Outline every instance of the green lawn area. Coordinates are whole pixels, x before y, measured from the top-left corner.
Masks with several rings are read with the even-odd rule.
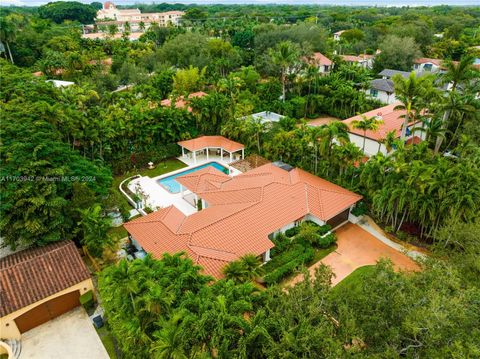
[[[128,232],[126,230],[123,226],[118,226],[120,227],[113,227],[108,230],[107,234],[115,240],[116,243],[119,240],[128,236]]]
[[[113,337],[106,327],[105,324],[104,326],[96,330],[103,344],[106,349],[108,354],[111,359],[116,359],[118,358],[116,354],[114,341]]]
[[[112,183],[112,188],[117,191],[120,184],[123,180],[127,178],[138,174],[144,176],[154,177],[170,172],[186,167],[186,164],[177,159],[173,158],[172,159],[168,159],[157,164],[154,169],[150,169],[146,168],[143,169],[131,170],[121,175],[114,177]],[[123,205],[127,208],[131,207],[129,203],[122,193],[121,197]]]
[[[310,265],[316,263],[337,249],[337,245],[335,244],[327,248],[323,249],[315,249],[315,254],[313,259]]]
[[[365,279],[372,275],[375,270],[375,265],[367,265],[358,268],[332,288],[332,295],[341,297],[343,293],[350,292],[348,293],[353,293],[359,290],[362,284]]]

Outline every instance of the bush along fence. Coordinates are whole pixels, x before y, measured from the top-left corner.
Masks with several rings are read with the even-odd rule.
[[[312,264],[315,257],[315,249],[323,249],[332,246],[336,241],[336,237],[335,233],[331,231],[331,226],[327,225],[320,226],[314,222],[306,221],[300,225],[292,228],[283,233],[278,234],[273,240],[275,246],[272,252],[272,259],[262,267],[267,274],[263,277],[265,284],[270,285],[277,283],[292,275],[303,266]]]

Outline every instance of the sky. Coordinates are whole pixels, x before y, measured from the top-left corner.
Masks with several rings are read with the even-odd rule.
[[[344,5],[373,6],[401,6],[405,5],[414,6],[431,6],[444,4],[449,5],[475,5],[480,6],[480,0],[242,0],[185,0],[167,1],[158,0],[154,1],[150,0],[141,1],[129,0],[114,0],[113,2],[120,5],[133,5],[136,3],[160,3],[164,2],[171,3],[196,4],[274,4],[301,4],[324,5]],[[2,6],[14,5],[25,6],[38,6],[49,2],[49,0],[0,0]],[[85,3],[90,3],[94,0],[76,0]],[[105,0],[96,0],[102,2]]]

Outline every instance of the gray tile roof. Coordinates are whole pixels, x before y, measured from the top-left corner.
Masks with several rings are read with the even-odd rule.
[[[408,78],[410,74],[410,72],[396,70],[390,69],[383,69],[379,74],[380,76],[384,76],[388,78],[392,78],[394,75],[399,74],[405,78]]]
[[[394,84],[392,80],[388,79],[375,79],[370,82],[370,87],[373,89],[390,93],[394,93]]]

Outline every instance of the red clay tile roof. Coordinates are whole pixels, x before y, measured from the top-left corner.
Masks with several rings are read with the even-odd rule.
[[[422,140],[420,137],[416,136],[410,138],[405,142],[407,145],[412,144],[418,144],[423,141]]]
[[[402,127],[404,120],[401,116],[405,114],[405,110],[393,110],[396,106],[400,105],[400,101],[365,113],[364,114],[367,118],[378,116],[382,118],[383,122],[376,131],[366,131],[366,137],[374,140],[375,141],[380,141],[386,138],[387,133],[393,130],[396,131],[396,138],[400,137]],[[351,124],[353,121],[362,119],[362,115],[358,115],[342,121],[349,127],[349,132],[363,137],[364,135],[363,130],[353,128]]]
[[[218,189],[221,183],[231,180],[229,176],[213,167],[209,166],[201,169],[192,173],[181,176],[176,178],[176,181],[183,185],[187,189],[195,193]]]
[[[244,145],[228,139],[222,136],[203,136],[191,140],[179,141],[177,144],[191,151],[194,151],[203,149],[208,147],[215,148],[222,148],[230,152],[238,151],[244,148]]]
[[[187,104],[188,101],[184,99],[184,96],[181,96],[176,100],[175,104],[175,108],[184,108]],[[207,96],[207,93],[200,91],[198,92],[192,93],[188,95],[188,99],[196,98],[201,97]],[[165,99],[160,102],[161,106],[167,106],[165,107],[171,106],[171,100],[169,99]],[[192,110],[189,106],[187,111],[191,112]]]
[[[357,56],[353,55],[340,55],[340,56],[344,61],[349,62],[362,62],[373,58],[375,56],[371,55],[366,55],[362,54]]]
[[[38,248],[24,250],[0,259],[0,317],[7,315],[85,280],[90,278],[90,274],[81,257],[74,243],[70,241],[62,241]]]
[[[315,52],[313,55],[313,62],[317,64],[318,65],[330,66],[334,63],[331,60],[321,53],[319,52]]]
[[[206,200],[209,206],[201,211],[188,216],[171,206],[125,224],[125,228],[142,247],[156,257],[161,257],[164,252],[172,253],[185,251],[195,263],[202,265],[206,273],[218,278],[222,277],[221,269],[227,263],[249,253],[260,255],[274,246],[267,236],[283,227],[310,214],[324,221],[328,220],[360,200],[360,196],[332,183],[299,169],[285,170],[274,164],[267,164],[226,180],[224,176],[217,186],[211,187],[199,186],[196,194]]]
[[[431,63],[437,65],[435,66],[439,66],[442,64],[443,60],[430,58],[418,58],[414,60],[415,65],[416,64],[420,64]]]

